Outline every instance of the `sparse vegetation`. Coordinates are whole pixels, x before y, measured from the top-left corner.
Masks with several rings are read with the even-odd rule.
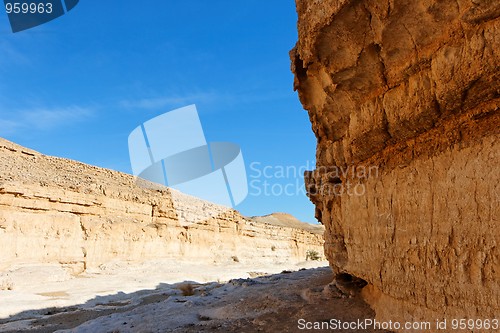
[[[178,288],[182,293],[183,296],[190,296],[194,295],[194,288],[192,284],[188,283],[187,283],[179,286]]]
[[[271,250],[274,252],[276,249],[277,248],[273,245],[272,247],[271,245]]]
[[[254,278],[264,276],[269,275],[268,273],[264,272],[248,272],[248,273],[250,277],[250,278]]]
[[[239,262],[239,258],[236,256],[232,256],[231,259],[235,262]]]
[[[321,258],[318,252],[314,250],[308,250],[306,253],[306,261],[309,260],[315,261],[320,259]]]

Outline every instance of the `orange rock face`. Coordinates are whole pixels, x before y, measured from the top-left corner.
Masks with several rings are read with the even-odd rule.
[[[321,1],[297,0],[299,40],[291,55],[296,89],[309,115],[317,141],[317,169],[305,175],[310,198],[317,207],[316,216],[326,227],[325,252],[336,274],[346,273],[369,282],[363,292],[381,320],[434,320],[440,318],[500,318],[500,156],[500,98],[500,2],[491,0],[433,0],[411,1],[385,0],[335,0]]]

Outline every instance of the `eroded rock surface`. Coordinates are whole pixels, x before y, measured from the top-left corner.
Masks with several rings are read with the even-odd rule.
[[[267,332],[272,333],[281,332],[298,333],[306,331],[333,331],[341,333],[389,333],[389,331],[374,327],[373,310],[359,297],[348,298],[331,285],[332,273],[328,266],[316,269],[296,271],[245,279],[234,279],[225,284],[215,283],[201,284],[191,283],[192,291],[187,295],[182,291],[184,284],[162,284],[154,289],[128,293],[121,293],[89,300],[84,304],[80,304],[69,307],[46,309],[36,313],[28,313],[6,321],[0,319],[0,331],[8,333],[28,332],[37,333],[71,333],[118,332],[126,333],[147,332],[165,332],[190,333],[211,332],[244,333]],[[342,329],[342,323],[356,323],[361,319],[362,326]]]
[[[317,170],[306,174],[309,196],[317,207],[316,216],[326,227],[325,251],[336,274],[349,274],[369,283],[363,292],[376,311],[379,320],[454,318],[500,318],[500,170],[499,166],[500,102],[500,2],[492,0],[434,0],[412,1],[384,0],[337,0],[319,1],[297,0],[299,40],[291,55],[296,87],[304,107],[308,110],[317,141]]]
[[[2,273],[28,265],[57,264],[66,268],[73,274],[78,274],[88,269],[94,269],[111,262],[121,261],[142,263],[154,259],[176,259],[185,263],[194,262],[221,264],[235,262],[244,264],[259,263],[295,263],[304,261],[309,250],[322,253],[324,227],[296,224],[292,227],[277,224],[265,217],[258,221],[244,217],[234,210],[219,206],[176,192],[174,207],[171,190],[166,188],[145,188],[136,184],[136,179],[129,175],[68,160],[46,156],[0,138],[0,245],[0,288],[5,289],[15,288],[15,281],[2,281]],[[193,221],[189,224],[178,222],[181,215],[183,221]]]

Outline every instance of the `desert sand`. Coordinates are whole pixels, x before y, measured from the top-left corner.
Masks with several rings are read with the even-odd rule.
[[[4,314],[7,309],[18,311],[24,307],[30,308],[30,301],[35,302],[40,309],[22,312],[6,320],[0,320],[0,332],[9,332],[147,332],[300,332],[299,320],[316,323],[333,320],[350,321],[373,318],[375,313],[356,294],[350,295],[341,292],[331,284],[333,276],[330,267],[303,269],[309,267],[322,266],[324,262],[308,261],[293,268],[303,267],[298,271],[285,270],[279,273],[280,265],[264,267],[253,271],[239,264],[222,267],[202,265],[179,265],[175,263],[159,262],[139,267],[104,267],[103,271],[60,282],[53,282],[24,289],[23,293],[16,293],[0,292]],[[349,332],[385,332],[369,329],[349,330]],[[88,298],[94,292],[97,296]],[[230,280],[224,283],[221,278]],[[259,276],[266,273],[274,274]]]

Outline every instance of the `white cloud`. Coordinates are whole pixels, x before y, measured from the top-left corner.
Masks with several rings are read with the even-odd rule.
[[[3,119],[0,119],[0,136],[4,136],[14,134],[21,126],[21,124],[15,121]]]
[[[265,91],[267,92],[255,91],[248,91],[246,92],[242,92],[230,94],[222,92],[207,92],[193,93],[182,95],[177,95],[159,96],[151,98],[147,98],[134,100],[127,99],[119,102],[119,106],[126,109],[150,110],[163,109],[167,109],[194,104],[206,104],[210,103],[227,104],[247,104],[265,101],[278,100],[289,96],[280,92]]]
[[[124,100],[120,102],[120,105],[125,108],[132,109],[159,109],[179,105],[183,105],[204,102],[204,103],[214,101],[219,97],[214,93],[196,93],[182,96],[180,95],[165,96],[135,100]]]
[[[30,63],[30,59],[20,50],[12,43],[7,40],[2,40],[0,43],[0,52],[2,55],[0,62],[3,66],[15,64],[16,65],[20,64],[21,65],[26,65]]]
[[[7,116],[0,114],[0,135],[8,135],[25,130],[37,130],[44,131],[82,121],[92,116],[94,112],[92,109],[75,106],[68,106],[70,107],[51,108],[37,108],[29,110],[25,110],[12,112]]]

